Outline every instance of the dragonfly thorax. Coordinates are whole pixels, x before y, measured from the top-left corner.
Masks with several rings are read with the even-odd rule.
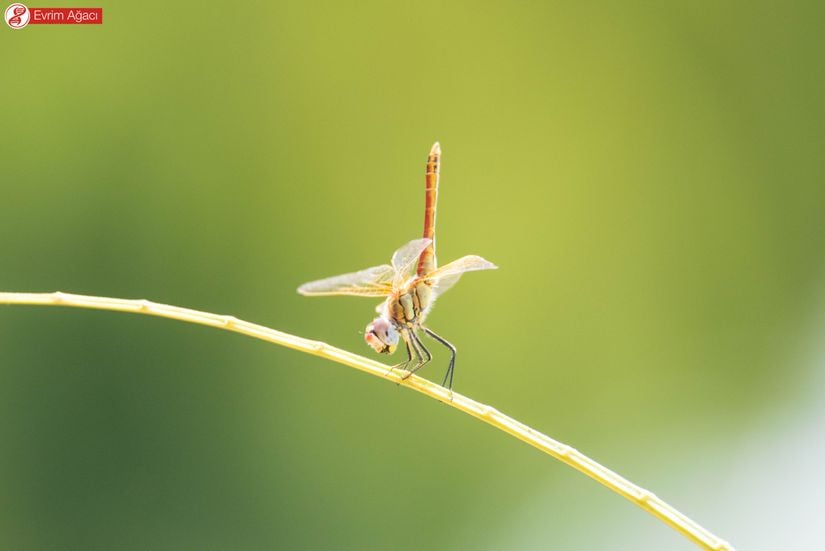
[[[433,295],[431,286],[425,279],[414,279],[401,290],[391,295],[385,304],[386,312],[385,316],[400,326],[413,327],[422,322],[426,316],[433,302]]]
[[[432,303],[432,294],[430,285],[422,279],[414,278],[400,291],[392,293],[383,304],[378,307],[377,312],[381,315],[368,324],[365,331],[365,340],[377,353],[393,354],[399,341],[400,331],[404,328],[413,328],[423,320]]]

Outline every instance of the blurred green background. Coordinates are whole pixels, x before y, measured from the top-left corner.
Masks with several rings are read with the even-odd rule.
[[[69,292],[151,300],[225,313],[373,356],[360,336],[377,301],[351,298],[307,299],[294,292],[305,281],[385,262],[396,247],[421,233],[425,155],[436,138],[444,149],[438,226],[441,263],[472,252],[496,262],[501,270],[469,275],[440,301],[429,323],[460,348],[455,387],[565,442],[652,491],[741,549],[821,549],[825,513],[823,331],[825,324],[825,131],[824,3],[556,4],[533,2],[167,2],[85,3],[105,8],[103,26],[0,28],[4,67],[0,89],[1,290]],[[0,306],[0,549],[694,549],[692,544],[623,499],[548,457],[435,401],[326,361],[212,329],[146,317],[69,309]],[[421,373],[439,382],[448,356],[436,346],[436,362]]]

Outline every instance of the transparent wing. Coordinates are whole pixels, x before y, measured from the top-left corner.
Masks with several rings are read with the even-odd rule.
[[[447,264],[428,274],[426,278],[433,282],[433,288],[435,295],[441,295],[452,287],[460,278],[465,273],[471,271],[497,269],[496,265],[479,256],[473,255],[468,255]]]
[[[392,255],[392,265],[395,271],[395,284],[400,285],[404,279],[408,276],[417,262],[421,254],[433,241],[427,238],[414,239],[400,248]]]
[[[453,286],[460,279],[462,274],[456,274],[436,279],[433,285],[433,298],[437,297],[443,294]]]
[[[319,296],[342,295],[373,297],[380,297],[389,295],[392,291],[392,281],[395,271],[391,265],[382,265],[368,268],[357,272],[344,274],[303,284],[297,289],[298,293],[307,296]]]

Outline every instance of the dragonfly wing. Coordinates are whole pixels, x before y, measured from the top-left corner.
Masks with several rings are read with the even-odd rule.
[[[426,238],[414,239],[400,248],[392,255],[392,266],[395,271],[395,281],[396,285],[400,285],[404,279],[408,276],[412,269],[416,264],[421,254],[433,240]]]
[[[441,267],[427,275],[426,278],[433,281],[433,290],[436,295],[441,295],[452,287],[460,278],[465,273],[471,271],[497,269],[496,265],[479,256],[473,255],[469,255],[458,259]]]
[[[436,280],[433,286],[433,296],[436,297],[441,295],[451,288],[461,278],[461,274],[452,275],[443,277]]]
[[[395,271],[391,265],[382,265],[369,268],[356,272],[344,274],[303,284],[297,289],[298,293],[307,296],[318,296],[341,295],[372,297],[381,297],[389,295],[392,291],[392,282]]]

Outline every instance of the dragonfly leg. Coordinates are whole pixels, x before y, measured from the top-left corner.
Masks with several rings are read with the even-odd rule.
[[[406,370],[413,361],[411,349],[411,344],[408,338],[405,333],[401,333],[404,340],[407,354],[407,360],[395,365],[391,366],[391,367],[387,374],[391,373],[396,369]],[[416,355],[418,357],[417,352]]]
[[[419,360],[417,364],[410,369],[404,378],[406,379],[432,360],[432,356],[428,349],[423,344],[415,331],[410,331],[410,336],[411,340],[417,348],[419,356]]]
[[[410,331],[410,343],[412,345],[418,360],[415,365],[410,368],[401,379],[406,379],[411,375],[429,363],[434,358],[430,352],[421,340],[415,333],[415,331]]]
[[[448,389],[451,390],[453,383],[453,377],[457,351],[454,345],[453,345],[445,339],[428,328],[422,327],[425,333],[442,344],[450,350],[451,354],[451,358],[449,364],[448,369],[442,382],[442,387],[449,381]]]

